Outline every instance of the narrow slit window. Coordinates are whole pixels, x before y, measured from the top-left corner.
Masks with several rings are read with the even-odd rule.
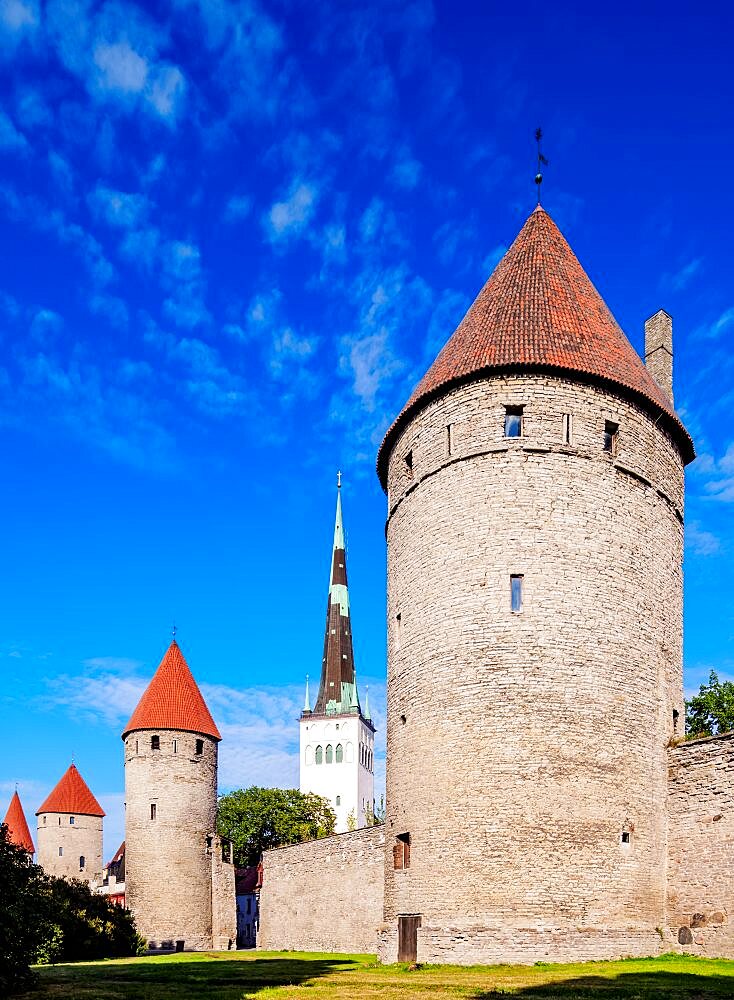
[[[621,844],[630,844],[631,840],[631,835],[629,831],[622,831],[621,836]]]
[[[401,613],[397,613],[395,619],[396,626],[395,631],[395,642],[396,650],[400,649],[402,637],[402,618]]]
[[[63,847],[59,847],[58,850],[58,856],[61,857],[63,856]]]
[[[156,803],[150,803],[150,820],[156,820],[157,814],[157,807]]]
[[[675,734],[678,731],[679,719],[679,712],[677,709],[673,709],[672,715],[673,723],[673,730]]]
[[[173,753],[176,754],[177,752],[177,741],[175,738],[173,741]]]
[[[75,825],[75,817],[70,815],[69,820],[70,825]]]
[[[338,795],[336,797],[336,805],[339,806],[341,805],[341,797],[342,796]]]
[[[79,859],[79,866],[80,870],[84,870],[85,866],[85,856],[80,856]]]
[[[562,419],[562,439],[564,444],[572,445],[573,439],[573,418],[571,413],[564,413]]]
[[[156,751],[160,749],[160,739],[159,735],[153,735],[151,738],[151,749]]]
[[[203,740],[197,739],[195,743],[195,755],[199,755],[203,754],[203,750],[204,746]]]
[[[405,458],[405,464],[408,475],[413,476],[413,453],[412,449],[406,453]]]
[[[605,421],[603,441],[603,447],[604,451],[612,455],[616,455],[618,446],[619,424],[611,421]]]
[[[507,438],[519,438],[523,436],[523,420],[524,406],[505,406],[504,435]]]
[[[454,449],[454,425],[449,423],[446,427],[446,452],[448,457],[452,456]]]
[[[524,579],[523,575],[516,574],[510,576],[510,582],[511,610],[514,612],[521,612],[523,607],[523,587]]]

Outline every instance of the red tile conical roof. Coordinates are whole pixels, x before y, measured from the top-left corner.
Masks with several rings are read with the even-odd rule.
[[[104,817],[104,811],[73,763],[72,763],[50,794],[36,812],[36,816],[45,813],[64,813]]]
[[[3,822],[8,829],[8,841],[33,854],[35,850],[31,835],[17,789],[12,798]]]
[[[141,698],[122,735],[123,740],[132,730],[149,729],[173,729],[204,734],[220,740],[221,736],[181,651],[175,639],[169,647],[150,683]]]
[[[378,453],[378,473],[384,488],[386,483],[387,465],[392,444],[406,423],[421,407],[451,386],[480,377],[492,371],[533,370],[568,372],[600,382],[611,383],[659,417],[678,444],[686,463],[695,456],[692,441],[668,399],[647,370],[550,216],[539,205],[532,213],[448,342],[417,386],[402,411],[388,431]]]

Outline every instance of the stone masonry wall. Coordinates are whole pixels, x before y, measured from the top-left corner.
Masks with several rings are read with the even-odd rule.
[[[587,959],[660,952],[666,900],[667,745],[674,731],[674,710],[682,721],[682,546],[683,464],[675,444],[646,412],[611,391],[541,374],[489,377],[454,389],[419,412],[395,442],[388,469],[388,679],[385,922],[381,957],[394,961],[397,916],[419,913],[418,960],[467,962]],[[524,406],[522,438],[504,438],[505,406]],[[410,835],[410,867],[395,871],[392,849],[399,835]],[[510,607],[510,575],[523,576],[523,609],[515,614]],[[620,425],[614,454],[603,449],[605,420]],[[572,417],[571,441],[563,441],[564,413]]]
[[[292,950],[352,953],[376,953],[377,937],[383,917],[384,859],[384,827],[378,826],[336,835],[323,839],[265,852],[263,858],[263,885],[260,897],[260,924],[257,942],[259,948],[270,950]]]
[[[37,861],[49,875],[78,879],[89,882],[102,881],[103,817],[73,814],[73,824],[71,813],[43,813],[38,816],[37,841]],[[84,869],[80,867],[80,857],[84,857]]]
[[[169,730],[136,730],[127,735],[125,743],[126,835],[126,903],[134,913],[139,931],[155,948],[183,939],[186,950],[204,950],[212,948],[212,855],[216,822],[218,744],[213,738],[194,733]],[[155,734],[160,740],[160,749],[152,750],[151,739]],[[203,753],[195,753],[197,739],[203,740]],[[151,815],[151,805],[155,805],[155,819]]]
[[[668,908],[668,927],[676,951],[734,959],[734,733],[723,736],[686,742],[670,752]]]
[[[233,848],[231,843],[216,836],[213,840],[211,859],[212,867],[212,947],[216,950],[228,950],[236,947],[237,935],[237,911],[236,904],[235,871],[233,861]]]

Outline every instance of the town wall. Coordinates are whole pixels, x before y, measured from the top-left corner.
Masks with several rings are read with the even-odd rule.
[[[384,864],[384,827],[376,826],[265,852],[263,856],[263,884],[260,896],[260,923],[257,941],[258,948],[268,950],[289,950],[352,953],[377,953],[377,937],[383,918]]]
[[[734,958],[734,732],[722,736],[683,743],[670,752],[668,908],[668,930],[676,951],[716,957]]]
[[[675,444],[646,411],[609,389],[551,375],[490,376],[453,389],[421,409],[394,442],[388,467],[388,652],[387,789],[384,960],[394,961],[397,917],[419,913],[418,960],[464,962],[562,960],[653,954],[661,949],[666,897],[667,744],[683,721],[682,617],[683,462]],[[524,407],[522,438],[504,438],[505,406]],[[393,849],[401,835],[410,837],[410,866],[395,870]],[[510,608],[510,575],[523,575],[522,613]],[[602,448],[606,421],[619,425],[613,453]],[[572,417],[571,441],[563,440],[564,413]]]
[[[218,742],[211,737],[189,732],[170,730],[135,730],[125,736],[126,834],[126,903],[135,916],[139,931],[154,947],[167,947],[182,939],[186,950],[212,949],[212,853],[215,847]],[[155,751],[150,743],[153,736],[159,737],[160,748]],[[195,753],[197,739],[203,742],[203,753]]]
[[[48,875],[91,882],[101,881],[103,864],[103,818],[99,816],[50,812],[38,814],[37,839],[37,861]],[[80,867],[80,860],[83,856],[84,867]]]

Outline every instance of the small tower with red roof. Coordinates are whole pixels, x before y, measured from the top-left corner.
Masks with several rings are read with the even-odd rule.
[[[36,852],[19,795],[16,789],[9,805],[3,824],[7,829],[7,837],[8,841],[28,852],[31,856]]]
[[[152,947],[175,947],[178,941],[185,950],[227,949],[236,939],[236,909],[231,844],[221,842],[216,834],[218,747],[221,736],[179,646],[173,640],[121,736],[124,741],[126,807],[126,904],[134,912],[138,929]]]
[[[79,879],[89,882],[101,881],[103,861],[103,825],[104,811],[75,766],[73,762],[37,811],[38,825],[37,830],[38,862],[49,875]]]

